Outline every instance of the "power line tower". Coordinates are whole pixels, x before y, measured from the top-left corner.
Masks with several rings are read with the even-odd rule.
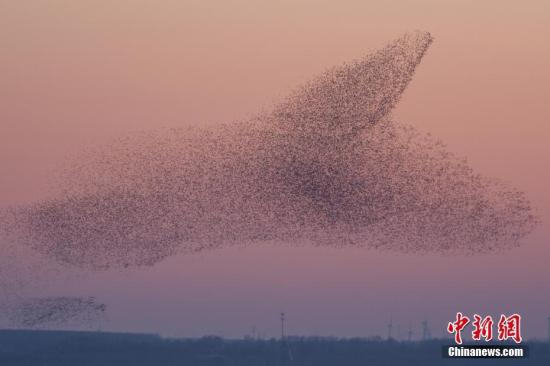
[[[431,337],[431,332],[428,325],[428,321],[427,320],[423,320],[425,321],[422,321],[422,340],[425,341],[430,339]]]
[[[408,338],[408,342],[411,342],[412,340],[413,330],[412,332],[412,327],[413,326],[409,325],[409,329],[407,333]]]
[[[388,328],[388,340],[391,340],[392,338],[392,330],[393,326],[392,319],[390,316],[390,320],[387,326]]]
[[[286,337],[285,326],[286,317],[284,312],[280,312],[281,330],[281,345],[280,360],[279,365],[287,365],[293,363],[293,356],[292,351]]]

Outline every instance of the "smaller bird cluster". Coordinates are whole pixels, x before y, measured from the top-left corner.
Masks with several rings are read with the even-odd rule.
[[[11,323],[16,326],[26,328],[46,328],[54,326],[64,326],[91,327],[102,319],[106,310],[106,305],[97,302],[95,298],[91,297],[46,297],[42,298],[32,298],[22,300],[19,304],[15,304],[9,312],[8,317]]]

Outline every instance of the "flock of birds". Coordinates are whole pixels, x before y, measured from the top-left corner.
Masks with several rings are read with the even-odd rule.
[[[461,159],[448,152],[441,142],[393,119],[391,113],[432,41],[430,33],[416,32],[404,36],[365,58],[328,70],[296,90],[271,110],[248,120],[211,128],[186,128],[137,133],[81,154],[62,172],[56,195],[34,203],[6,209],[1,220],[6,244],[27,246],[58,263],[90,270],[151,266],[171,255],[210,250],[236,244],[252,245],[264,241],[321,246],[352,246],[404,252],[428,252],[476,254],[514,247],[536,226],[538,220],[523,193],[504,183],[477,174]],[[89,299],[59,297],[34,300],[18,304],[12,320],[19,325],[31,327],[74,319],[91,319],[105,311],[105,306]]]

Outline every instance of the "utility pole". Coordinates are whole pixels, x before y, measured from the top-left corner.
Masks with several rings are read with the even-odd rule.
[[[422,321],[422,327],[423,331],[422,334],[422,340],[425,341],[430,339],[431,337],[431,333],[428,325],[428,321],[427,320],[423,320],[425,321]]]
[[[397,333],[396,338],[399,342],[401,339],[401,325],[399,324],[397,324]]]
[[[284,341],[285,339],[285,314],[283,311],[280,315],[281,325],[281,340]]]

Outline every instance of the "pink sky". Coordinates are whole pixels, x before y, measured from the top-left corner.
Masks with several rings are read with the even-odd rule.
[[[283,310],[288,313],[290,333],[307,334],[364,335],[385,334],[385,324],[391,315],[404,334],[411,321],[416,329],[424,316],[430,320],[433,333],[438,336],[456,311],[485,313],[520,312],[525,316],[525,337],[544,337],[550,309],[548,258],[550,162],[550,68],[550,3],[544,0],[529,2],[529,6],[510,1],[421,1],[417,2],[355,1],[159,1],[0,1],[0,50],[0,205],[32,201],[45,195],[49,172],[81,148],[131,131],[194,124],[209,124],[247,118],[327,67],[361,56],[408,31],[418,29],[431,31],[435,40],[395,113],[396,117],[442,139],[454,153],[467,157],[472,166],[485,175],[499,177],[527,193],[544,222],[522,247],[503,254],[467,258],[379,253],[373,251],[275,247],[237,248],[193,256],[171,258],[147,271],[109,272],[49,285],[45,293],[95,295],[110,307],[108,329],[150,331],[189,336],[211,333],[240,337],[254,327],[270,336],[277,334],[277,314]]]

